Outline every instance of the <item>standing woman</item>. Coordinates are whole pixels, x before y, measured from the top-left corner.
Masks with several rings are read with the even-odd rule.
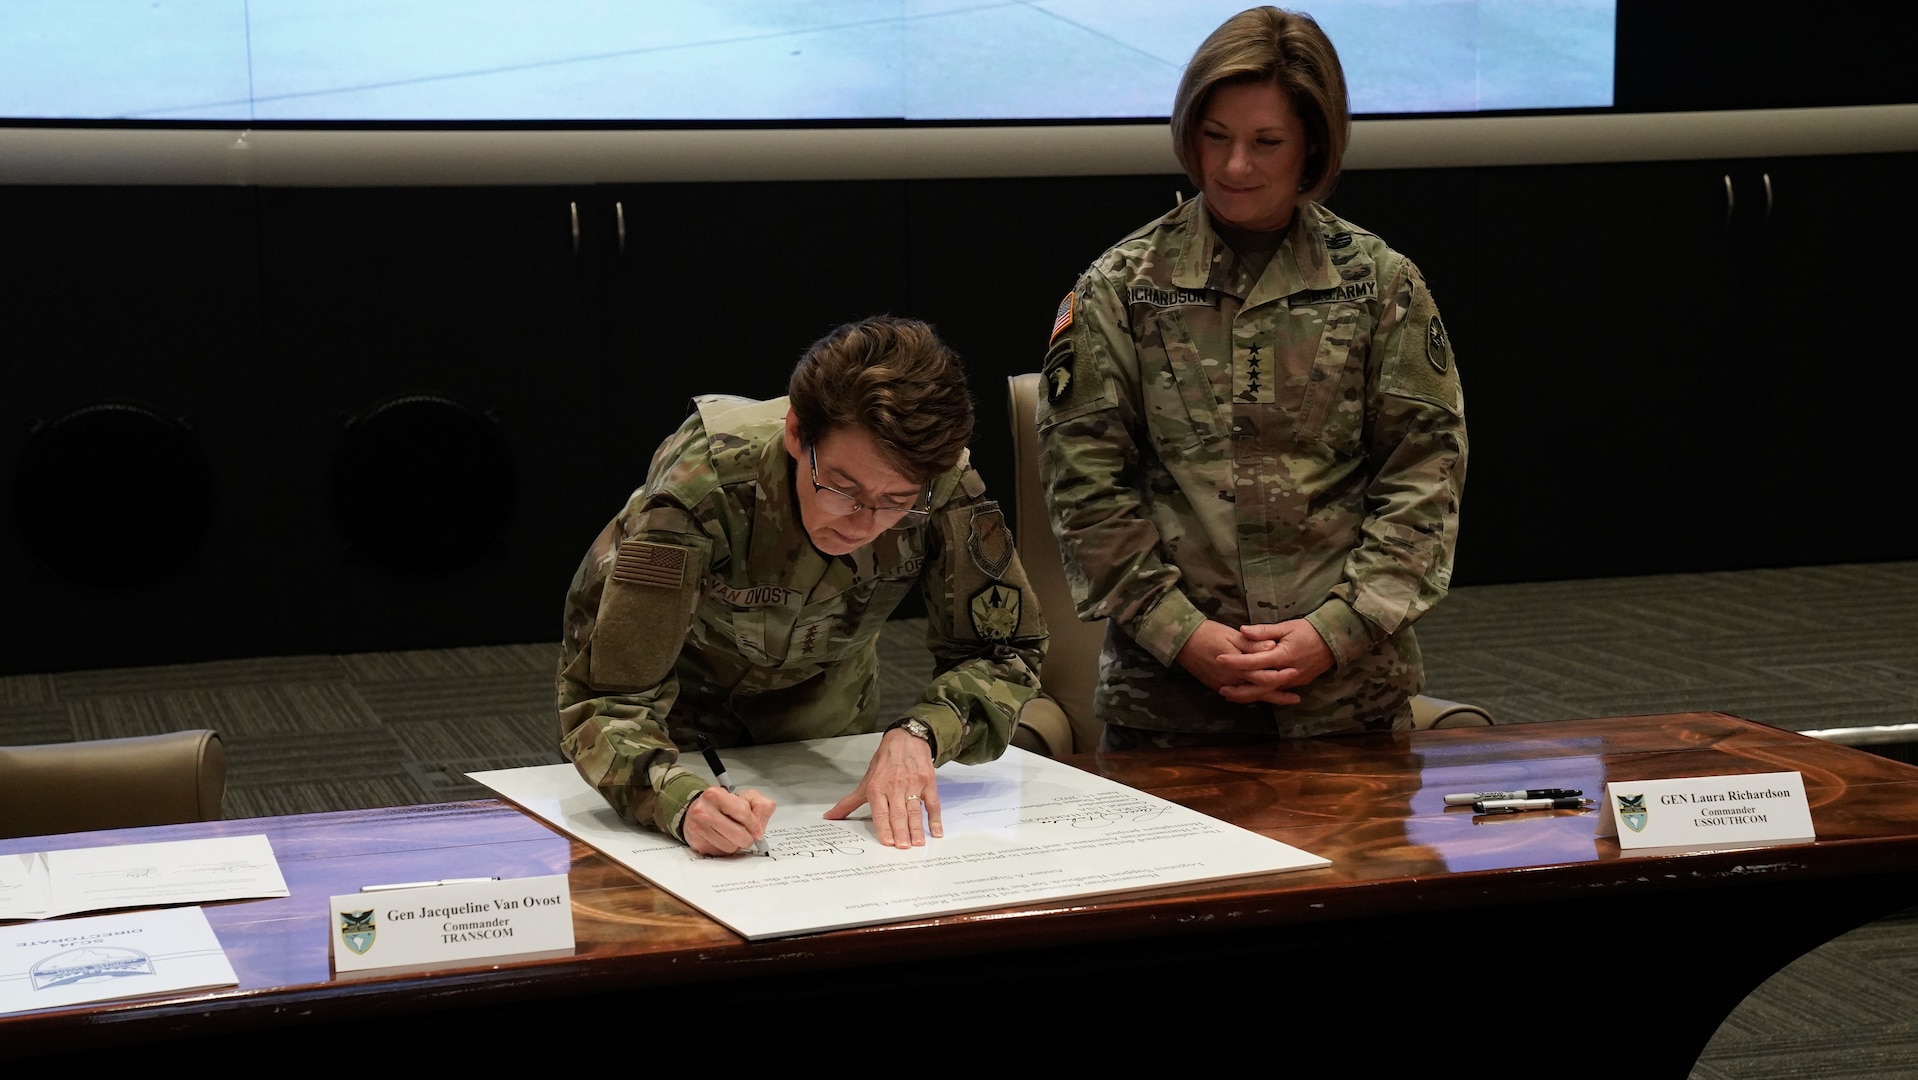
[[[1409,699],[1422,687],[1422,662],[1411,624],[1446,593],[1452,564],[1467,449],[1462,397],[1449,339],[1419,269],[1376,237],[1319,205],[1336,180],[1349,131],[1348,96],[1336,51],[1311,17],[1262,6],[1233,16],[1199,47],[1180,81],[1171,126],[1177,156],[1202,193],[1121,241],[1092,264],[1060,307],[1046,359],[1039,421],[1048,499],[1080,618],[1109,619],[1095,704],[1110,749],[1410,727]]]

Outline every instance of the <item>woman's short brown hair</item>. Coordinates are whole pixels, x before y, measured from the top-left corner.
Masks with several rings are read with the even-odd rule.
[[[961,361],[926,322],[880,315],[841,326],[813,344],[798,363],[789,382],[790,407],[797,418],[801,438],[809,444],[840,428],[857,427],[870,433],[889,462],[908,478],[923,483],[954,467],[973,434],[974,412]]]
[[[1273,82],[1281,89],[1306,128],[1309,145],[1304,171],[1302,198],[1321,202],[1336,183],[1349,135],[1349,102],[1343,71],[1334,46],[1311,16],[1267,6],[1247,10],[1228,19],[1201,44],[1185,68],[1176,94],[1171,122],[1175,153],[1194,184],[1204,185],[1196,143],[1205,108],[1212,91],[1222,84],[1237,82]]]

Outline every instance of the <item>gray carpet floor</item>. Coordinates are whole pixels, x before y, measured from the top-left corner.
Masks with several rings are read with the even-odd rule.
[[[1691,710],[1725,711],[1792,730],[1867,729],[1842,738],[1865,744],[1872,729],[1888,733],[1869,748],[1911,760],[1910,740],[1890,729],[1918,722],[1918,562],[1460,588],[1419,625],[1432,695],[1483,704],[1502,723]],[[240,660],[204,664],[0,677],[0,744],[57,742],[210,727],[221,732],[230,758],[225,816],[245,817],[479,798],[488,794],[463,778],[470,771],[556,762],[552,693],[555,643],[477,648]],[[1857,930],[1805,956],[1756,991],[1722,1027],[1691,1075],[1695,1078],[1918,1077],[1918,908]],[[889,624],[882,645],[883,706],[890,711],[912,700],[930,669],[920,620]]]

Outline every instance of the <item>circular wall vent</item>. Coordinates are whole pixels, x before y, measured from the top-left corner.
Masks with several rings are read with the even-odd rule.
[[[497,541],[514,516],[517,494],[516,472],[510,447],[494,420],[448,398],[425,394],[395,398],[348,422],[331,477],[330,507],[353,555],[392,568],[417,572],[447,572],[464,566]]]
[[[111,585],[131,585],[157,580],[191,561],[203,546],[218,499],[209,460],[185,423],[136,404],[110,402],[85,405],[32,431],[19,461],[13,495],[15,519],[29,549],[45,564],[73,579]]]

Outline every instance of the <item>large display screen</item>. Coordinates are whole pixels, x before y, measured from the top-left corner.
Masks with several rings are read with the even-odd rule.
[[[1181,68],[1205,34],[1246,4],[1241,0],[388,0],[7,0],[0,4],[0,119],[220,123],[707,123],[1012,121],[1166,117]],[[1614,0],[1321,0],[1309,7],[1341,52],[1356,114],[1391,115],[1608,107],[1614,102]]]

